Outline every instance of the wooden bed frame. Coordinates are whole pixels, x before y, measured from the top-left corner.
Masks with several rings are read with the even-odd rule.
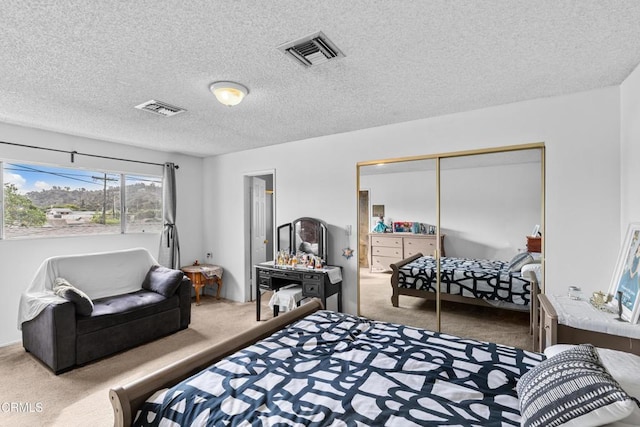
[[[420,252],[410,257],[390,265],[392,271],[391,282],[392,292],[391,300],[393,307],[399,307],[399,295],[405,295],[419,297],[429,300],[430,299],[435,299],[435,292],[426,291],[417,289],[405,288],[399,287],[399,271],[401,267],[423,256]],[[494,308],[500,308],[499,306],[493,305],[482,299],[458,295],[454,295],[440,292],[440,300]],[[532,280],[536,280],[534,275]],[[532,281],[529,277],[527,280]]]
[[[223,358],[264,338],[285,327],[295,321],[323,308],[322,302],[317,298],[291,311],[274,318],[241,334],[185,358],[123,386],[113,388],[108,392],[114,413],[114,426],[123,427],[131,425],[138,410],[148,397],[160,389],[170,387],[204,369]]]

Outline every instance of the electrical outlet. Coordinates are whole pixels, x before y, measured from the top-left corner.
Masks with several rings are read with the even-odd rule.
[[[208,259],[212,257],[212,253],[211,252],[207,252],[206,254],[206,258]]]

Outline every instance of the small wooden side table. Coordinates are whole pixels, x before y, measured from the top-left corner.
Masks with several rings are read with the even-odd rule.
[[[182,266],[181,269],[191,281],[195,289],[196,299],[196,305],[200,305],[200,295],[201,291],[205,286],[217,284],[216,299],[220,299],[220,293],[223,282],[222,283],[223,268],[219,266],[210,264],[201,264],[197,265]]]
[[[535,236],[526,236],[527,240],[527,251],[530,252],[539,253],[541,252],[542,242],[542,237],[538,236],[534,237]]]

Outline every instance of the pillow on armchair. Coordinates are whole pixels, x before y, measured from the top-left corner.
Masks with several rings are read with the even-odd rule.
[[[184,274],[181,270],[170,269],[159,265],[153,265],[149,270],[142,284],[142,288],[158,293],[168,298],[174,295],[180,284],[183,278]]]
[[[75,287],[64,278],[59,277],[54,280],[53,292],[57,295],[75,304],[77,313],[84,316],[89,316],[93,311],[94,305],[91,299],[83,292],[79,289]]]

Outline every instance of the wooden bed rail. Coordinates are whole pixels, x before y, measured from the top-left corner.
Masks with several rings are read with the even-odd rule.
[[[541,291],[535,272],[528,270],[522,274],[524,278],[530,282],[530,334],[532,335],[533,349],[535,351],[542,351],[540,348],[539,338],[540,334],[540,315],[538,295],[539,295]]]
[[[392,270],[391,282],[392,292],[391,300],[393,307],[399,307],[399,296],[400,294],[398,285],[399,283],[399,269],[405,265],[423,256],[422,253],[419,252],[414,255],[408,258],[402,260],[396,263],[392,263],[390,266]],[[414,290],[408,289],[403,290],[408,294],[412,295]],[[415,291],[415,296],[421,296],[422,291]]]
[[[158,390],[172,386],[227,356],[260,340],[267,337],[295,321],[323,308],[322,302],[318,299],[313,300],[291,311],[278,316],[243,333],[212,346],[176,362],[123,386],[115,387],[108,392],[114,413],[114,426],[119,427],[130,426],[138,410],[148,397]]]

